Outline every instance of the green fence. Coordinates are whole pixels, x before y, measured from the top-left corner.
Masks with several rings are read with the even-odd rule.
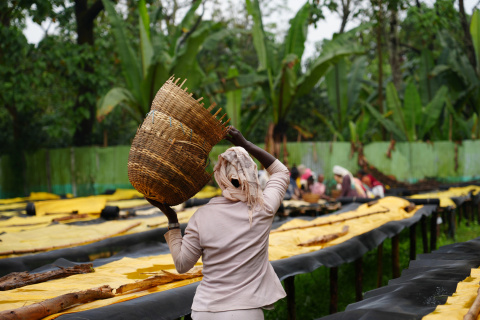
[[[103,147],[89,147],[42,150],[24,155],[24,159],[16,159],[9,156],[0,156],[0,198],[8,198],[27,195],[31,192],[44,191],[60,194],[72,193],[77,196],[103,193],[106,189],[131,188],[127,173],[129,146]],[[395,176],[398,180],[412,182],[429,177],[434,177],[446,182],[459,182],[480,178],[480,140],[468,140],[458,144],[447,141],[428,143],[417,142],[413,143],[400,142],[396,144],[390,158],[386,157],[390,142],[375,142],[364,146],[364,155],[370,163],[386,174]],[[349,142],[299,142],[287,144],[289,166],[303,164],[317,173],[324,173],[327,179],[332,179],[332,167],[337,164],[354,172],[358,170],[356,153],[352,154]],[[210,155],[211,163],[214,164],[219,154],[229,147],[221,145],[214,147]],[[24,163],[23,167],[18,165]]]

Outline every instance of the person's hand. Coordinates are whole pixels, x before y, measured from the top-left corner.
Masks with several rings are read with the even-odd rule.
[[[247,145],[248,141],[247,141],[239,130],[232,126],[229,126],[228,129],[225,139],[229,141],[236,146],[244,147]]]
[[[163,212],[168,219],[169,221],[169,223],[177,223],[178,221],[177,213],[169,206],[165,204],[163,204],[155,200],[147,198],[145,198],[149,203],[158,208]]]

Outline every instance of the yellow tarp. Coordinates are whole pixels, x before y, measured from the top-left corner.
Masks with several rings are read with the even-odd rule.
[[[355,210],[335,215],[320,217],[311,221],[307,221],[300,219],[294,219],[282,225],[279,229],[304,226],[337,221],[377,212],[386,211],[388,208],[388,212],[369,215],[361,218],[339,222],[323,226],[279,232],[270,233],[269,252],[269,257],[270,261],[287,258],[296,255],[316,251],[322,248],[336,245],[354,237],[372,230],[390,221],[402,220],[412,217],[421,206],[408,213],[403,208],[410,203],[406,200],[394,197],[387,197],[380,200],[375,204],[369,207],[366,203],[360,206]],[[300,247],[297,245],[319,236],[340,232],[345,225],[349,226],[349,230],[347,234],[325,244],[307,247]]]
[[[106,205],[109,206],[117,206],[121,209],[125,209],[137,207],[150,205],[150,204],[147,200],[143,199],[134,199],[132,200],[124,200],[108,201]]]
[[[444,305],[438,305],[434,311],[421,319],[423,320],[438,320],[442,319],[455,320],[463,320],[463,318],[468,311],[477,296],[477,292],[479,288],[480,274],[480,268],[478,269],[471,269],[471,275],[463,281],[458,283],[456,291],[453,295],[449,297]]]
[[[115,289],[124,284],[130,283],[145,279],[151,275],[144,272],[158,272],[161,270],[165,270],[176,273],[171,255],[168,254],[134,259],[130,258],[126,258],[95,268],[95,272],[86,274],[76,275],[67,278],[54,280],[8,291],[0,291],[0,311],[8,310],[17,308],[69,293],[98,287],[102,285],[109,285]],[[69,309],[67,313],[81,311],[91,309],[132,299],[152,293],[171,289],[177,287],[183,286],[201,280],[201,276],[197,278],[175,282],[163,285],[144,291],[116,296],[116,297],[104,300],[100,300],[85,304]],[[44,319],[51,319],[59,316],[59,314]],[[197,265],[201,265],[200,261]]]
[[[52,219],[59,218],[68,216],[71,214],[59,214],[61,215],[47,216],[39,216],[17,217],[13,217],[7,220],[0,221],[0,232],[12,233],[19,232],[26,230],[36,229],[45,227],[52,223]],[[89,220],[96,218],[93,216],[89,216],[89,218],[80,220]],[[61,221],[61,223],[72,222],[72,220],[67,220],[65,221]]]
[[[438,198],[440,201],[440,206],[445,208],[446,207],[451,207],[456,208],[454,201],[450,198],[457,197],[468,196],[471,190],[474,196],[480,192],[480,186],[471,185],[464,187],[452,187],[445,191],[427,193],[423,194],[419,194],[411,196],[410,198],[415,199],[421,199]]]
[[[83,197],[70,199],[56,200],[43,201],[35,203],[36,216],[40,216],[44,215],[64,213],[71,213],[76,210],[80,214],[99,214],[105,206],[107,201],[104,197],[94,196],[90,197]]]
[[[43,192],[31,192],[29,197],[20,197],[8,199],[0,199],[0,205],[16,203],[21,202],[35,201],[42,200],[51,200],[60,199],[60,196],[51,193]]]
[[[17,233],[8,233],[0,235],[1,244],[0,251],[0,257],[17,252],[33,252],[44,251],[78,245],[98,241],[126,231],[139,223],[131,219],[123,221],[110,221],[103,223],[84,226],[77,226],[60,224],[56,224],[43,228],[30,230]]]
[[[222,190],[218,188],[211,186],[207,185],[205,187],[192,197],[193,198],[203,199],[208,198],[212,198],[217,196],[221,196],[222,192]]]
[[[22,252],[26,250],[33,250],[37,252],[79,245],[94,242],[106,238],[118,235],[131,234],[146,231],[156,227],[166,227],[168,220],[165,215],[150,218],[110,221],[98,224],[85,225],[81,226],[58,224],[49,225],[52,218],[51,216],[33,217],[22,218],[16,217],[0,222],[0,230],[5,230],[7,233],[0,235],[1,244],[0,249],[0,259],[19,254],[7,254],[7,252]],[[178,213],[178,218],[180,223],[186,223],[197,209],[195,208]],[[120,233],[119,232],[137,224],[140,224],[133,228]]]
[[[277,260],[304,253],[314,251],[343,242],[355,236],[372,230],[390,221],[406,219],[414,215],[416,210],[408,213],[402,208],[408,205],[408,201],[398,198],[388,197],[381,200],[376,204],[369,207],[365,204],[353,211],[307,221],[296,219],[285,224],[279,229],[297,226],[302,226],[325,222],[333,222],[346,218],[359,217],[360,215],[371,214],[367,216],[325,226],[271,233],[270,237],[269,256],[270,260]],[[117,289],[120,285],[147,278],[148,274],[141,273],[163,270],[174,271],[173,258],[169,255],[146,257],[135,259],[127,258],[96,268],[95,273],[78,275],[63,279],[54,280],[0,293],[0,311],[16,308],[75,291],[98,287],[107,284]],[[69,309],[68,312],[76,312],[96,308],[131,299],[152,293],[186,285],[202,279],[196,278],[159,286],[155,288],[104,300],[100,300]],[[340,231],[343,225],[349,225],[350,229],[348,234],[323,245],[308,247],[299,247],[298,244],[317,236]],[[179,213],[179,219],[187,221],[196,209]],[[154,219],[145,219],[152,223],[166,223],[166,217],[159,217]],[[129,232],[147,227],[145,222]],[[45,319],[53,319],[61,314],[57,314]],[[377,212],[389,210],[378,214]],[[200,261],[197,265],[201,265]]]

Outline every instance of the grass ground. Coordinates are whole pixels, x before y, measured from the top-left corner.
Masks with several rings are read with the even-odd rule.
[[[295,276],[295,284],[296,306],[297,319],[308,320],[317,318],[328,315],[330,298],[329,289],[329,269],[324,266],[310,273]],[[338,310],[343,311],[348,304],[355,302],[355,292],[354,263],[350,263],[339,266],[338,273]],[[467,224],[463,219],[461,224],[457,225],[456,235],[455,239],[451,239],[446,236],[442,230],[438,239],[438,248],[442,246],[458,242],[464,242],[480,236],[480,226],[476,222]],[[377,248],[363,255],[363,292],[369,291],[377,287]],[[391,240],[387,239],[384,243],[383,256],[383,272],[382,285],[387,285],[392,276],[391,259]],[[409,229],[404,229],[400,235],[400,265],[401,271],[409,266]],[[265,320],[280,320],[287,319],[287,303],[285,298],[275,304],[275,310],[269,311],[265,311]],[[423,253],[421,235],[420,231],[417,227],[417,254]]]

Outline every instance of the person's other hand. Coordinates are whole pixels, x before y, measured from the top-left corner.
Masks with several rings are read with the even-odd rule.
[[[177,214],[171,207],[166,204],[163,204],[155,200],[147,198],[145,198],[149,203],[158,208],[163,212],[168,219],[170,223],[174,223],[178,222],[178,219]]]
[[[227,134],[225,138],[225,139],[229,141],[236,146],[244,147],[247,145],[248,141],[247,141],[239,130],[232,126],[230,126],[229,125]]]

